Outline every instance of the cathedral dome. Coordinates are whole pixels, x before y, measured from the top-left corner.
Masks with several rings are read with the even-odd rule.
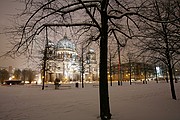
[[[57,43],[57,49],[63,49],[75,51],[75,46],[71,40],[67,38],[66,34],[63,39],[59,40]]]

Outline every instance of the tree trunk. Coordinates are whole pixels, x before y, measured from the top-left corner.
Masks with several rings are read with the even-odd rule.
[[[110,80],[110,84],[112,87],[112,71],[111,58],[111,52],[110,54],[110,58],[109,65],[109,70]]]
[[[120,52],[120,47],[118,43],[117,42],[118,46],[118,85],[121,85],[122,87],[122,81],[121,68],[122,70],[121,65]]]
[[[100,46],[100,77],[99,84],[100,100],[100,114],[101,120],[106,120],[111,119],[111,116],[109,102],[108,87],[107,70],[107,61],[108,45],[108,27],[107,8],[107,3],[110,1],[106,0],[103,0],[101,4],[101,19],[102,27],[100,33],[101,31]]]
[[[172,99],[175,99],[176,101],[176,95],[174,85],[173,78],[173,74],[170,61],[168,60],[169,63],[168,68],[170,80],[170,84],[171,88]]]
[[[164,35],[164,40],[166,44],[166,56],[168,64],[167,66],[168,66],[169,75],[170,79],[170,83],[171,89],[172,99],[175,99],[176,101],[176,95],[174,86],[173,77],[172,62],[172,58],[170,54],[170,51],[168,37],[167,38],[168,34],[167,31],[166,27],[167,29],[167,24],[163,23],[162,24],[163,31],[165,36]]]
[[[132,69],[131,71],[132,67],[131,66],[131,60],[129,58],[129,72],[130,76],[129,77],[130,85],[132,85],[131,76]]]
[[[43,61],[44,59],[43,66],[43,77],[42,86],[42,90],[44,90],[44,86],[46,77],[46,68],[47,54],[48,41],[48,37],[47,28],[46,26],[46,39],[45,37],[46,41],[44,53],[44,56]]]
[[[84,88],[84,69],[83,58],[84,60],[83,54],[84,50],[83,52],[83,46],[82,44],[82,48],[81,61],[81,67],[82,65],[81,74],[81,78],[82,84],[82,88]]]
[[[147,69],[145,63],[146,62],[143,62],[144,66],[144,84],[147,84],[147,79],[146,81],[147,77]]]

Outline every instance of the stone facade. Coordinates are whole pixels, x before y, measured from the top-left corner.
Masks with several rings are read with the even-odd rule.
[[[61,80],[62,82],[79,81],[80,81],[81,77],[81,76],[80,72],[82,71],[81,68],[81,61],[79,56],[80,56],[77,52],[75,44],[69,39],[68,39],[66,35],[65,35],[63,39],[59,40],[56,44],[50,41],[49,40],[48,47],[48,58],[47,65],[46,80],[50,82],[52,82],[57,78]],[[96,79],[97,81],[97,67],[96,56],[95,52],[91,49],[89,49],[85,54],[86,57],[83,64],[84,64],[84,80],[91,81]]]

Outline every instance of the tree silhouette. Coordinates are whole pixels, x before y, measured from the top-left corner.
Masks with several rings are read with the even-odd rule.
[[[1,71],[0,69],[0,81],[2,85],[6,79],[7,80],[8,80],[10,76],[9,77],[9,73],[6,69],[2,69]]]
[[[20,80],[21,78],[21,73],[22,73],[20,69],[15,69],[14,73],[13,74],[15,78],[16,79]]]
[[[24,22],[15,27],[16,31],[13,32],[17,35],[21,34],[21,38],[19,41],[15,41],[15,44],[12,50],[10,50],[8,54],[12,55],[17,54],[15,55],[28,54],[26,53],[32,54],[36,44],[40,44],[41,40],[40,39],[44,34],[45,29],[49,28],[53,31],[53,27],[69,27],[83,42],[83,37],[87,36],[86,37],[86,42],[89,43],[96,40],[99,44],[100,54],[100,67],[99,71],[100,75],[99,83],[100,103],[100,116],[102,120],[110,119],[111,117],[109,102],[108,85],[107,72],[108,38],[110,37],[117,42],[120,46],[124,46],[129,38],[130,40],[134,33],[131,28],[135,29],[138,28],[138,24],[134,20],[132,16],[134,15],[138,15],[144,18],[146,18],[138,13],[141,6],[142,6],[140,2],[132,1],[108,0],[63,0],[47,0],[43,1],[33,0],[27,0],[29,1],[24,1],[25,5],[25,9],[23,11],[19,16],[24,19],[18,19],[24,21],[25,18],[27,22]],[[88,34],[93,33],[93,36]]]
[[[34,72],[30,69],[23,69],[22,72],[22,82],[23,80],[25,84],[25,81],[28,81],[30,83],[34,80],[35,76]]]
[[[171,91],[173,100],[177,98],[176,97],[173,80],[173,69],[175,64],[180,60],[179,56],[180,46],[180,40],[179,42],[180,35],[180,31],[179,27],[180,21],[180,12],[179,1],[177,0],[172,1],[170,0],[165,0],[167,1],[161,0],[155,0],[151,1],[147,1],[143,6],[145,7],[142,7],[141,14],[149,18],[155,20],[150,20],[139,18],[140,28],[142,36],[138,35],[139,42],[136,43],[136,45],[140,50],[141,54],[148,56],[150,59],[155,57],[156,61],[160,61],[164,62],[164,63],[168,69],[168,71],[170,79]]]

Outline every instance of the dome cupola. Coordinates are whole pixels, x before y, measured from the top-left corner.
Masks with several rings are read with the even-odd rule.
[[[67,38],[66,34],[63,38],[64,39],[59,40],[57,43],[57,49],[64,49],[68,50],[75,51],[75,46],[71,40]]]

